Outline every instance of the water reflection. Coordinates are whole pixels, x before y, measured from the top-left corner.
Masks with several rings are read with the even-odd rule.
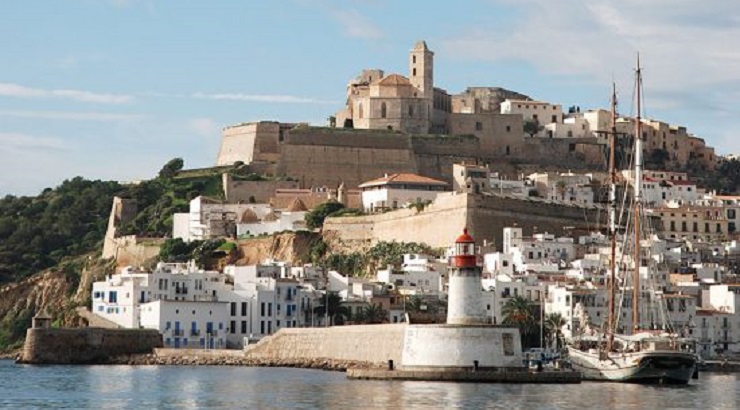
[[[740,379],[737,374],[702,374],[701,379],[686,387],[646,386],[629,384],[585,383],[578,385],[541,385],[469,384],[422,382],[349,381],[343,373],[296,369],[232,367],[144,366],[24,366],[0,360],[0,407],[88,408],[309,408],[345,409],[350,408],[531,408],[558,409],[595,408],[694,408],[735,409],[740,407]]]

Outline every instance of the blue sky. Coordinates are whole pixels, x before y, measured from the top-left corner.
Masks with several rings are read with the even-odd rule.
[[[302,121],[320,124],[343,105],[346,83],[364,68],[378,68],[407,75],[407,53],[415,41],[424,38],[435,53],[435,85],[456,94],[469,86],[501,86],[541,100],[584,108],[607,108],[611,81],[616,80],[624,114],[631,114],[632,71],[638,50],[643,61],[647,117],[683,126],[717,148],[719,154],[740,153],[740,104],[740,3],[723,0],[559,0],[470,0],[466,1],[384,0],[159,1],[147,0],[5,1],[0,10],[0,194],[33,195],[77,175],[95,179],[133,180],[153,177],[170,158],[183,157],[187,168],[214,165],[223,125],[258,120]]]

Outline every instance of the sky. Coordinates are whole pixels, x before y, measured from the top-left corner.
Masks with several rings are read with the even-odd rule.
[[[435,85],[455,95],[470,86],[497,86],[520,92],[539,100],[587,109],[608,108],[612,80],[617,84],[621,114],[633,115],[634,66],[638,52],[643,68],[645,117],[687,127],[689,132],[705,139],[720,154],[740,153],[740,32],[740,2],[723,0],[457,0],[250,0],[172,1],[138,0],[28,0],[2,3],[0,13],[0,196],[37,194],[77,175],[90,179],[129,181],[154,177],[165,162],[178,156],[184,159],[186,169],[215,165],[222,126],[265,119],[325,125],[327,118],[343,107],[347,82],[365,68],[381,68],[387,72],[408,75],[408,52],[416,41],[424,39],[435,54]]]

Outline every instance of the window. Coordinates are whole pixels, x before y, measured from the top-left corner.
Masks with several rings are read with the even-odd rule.
[[[230,312],[231,316],[236,316],[236,302],[231,302],[230,307],[231,311]]]
[[[511,127],[512,126],[508,125],[506,127],[506,132],[511,132]]]
[[[241,332],[242,334],[246,334],[247,332],[247,321],[241,321]]]
[[[263,301],[261,304],[261,316],[265,316],[265,304]]]
[[[386,118],[387,116],[387,106],[385,102],[382,102],[381,105],[381,118]]]
[[[241,316],[247,316],[247,302],[242,302],[241,305]]]
[[[109,294],[109,303],[117,303],[117,291],[110,291]]]
[[[412,63],[416,63],[416,57],[414,54],[412,57]]]
[[[416,76],[417,74],[416,68],[413,68],[412,73],[413,76]]]
[[[414,115],[414,110],[412,105],[409,105],[408,109],[408,113],[409,117],[413,117]]]
[[[230,332],[231,334],[235,334],[236,332],[236,321],[232,320],[231,322],[230,320]]]
[[[478,122],[475,123],[475,128],[477,131],[481,131],[483,128],[483,127],[482,123],[478,121]]]

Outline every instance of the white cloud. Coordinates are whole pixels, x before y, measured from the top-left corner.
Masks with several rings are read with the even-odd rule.
[[[20,133],[0,133],[0,150],[35,150],[39,149],[50,150],[59,150],[67,148],[61,139],[52,137],[36,136]]]
[[[383,38],[384,34],[382,30],[368,18],[355,10],[331,10],[331,15],[342,27],[346,36],[370,40],[375,40]]]
[[[196,134],[205,138],[213,138],[219,136],[220,127],[213,119],[209,118],[195,118],[187,121],[187,128]]]
[[[139,120],[144,118],[144,115],[134,114],[120,114],[112,113],[90,112],[49,111],[8,110],[0,110],[0,117],[25,118],[37,119],[60,120],[85,121],[118,122]]]
[[[133,101],[134,97],[130,95],[100,93],[96,93],[88,91],[69,89],[52,89],[50,90],[23,86],[18,84],[8,83],[0,83],[0,96],[23,98],[58,98],[81,102],[90,102],[106,104],[118,104],[127,103]]]
[[[194,94],[193,97],[198,98],[218,100],[248,101],[255,102],[273,103],[322,104],[338,104],[334,101],[329,101],[310,98],[300,97],[289,95],[266,95],[237,93],[226,93],[208,94],[199,92]]]
[[[692,0],[587,0],[563,0],[556,2],[549,0],[491,0],[500,6],[513,9],[515,17],[504,23],[491,23],[489,27],[469,29],[443,43],[442,51],[451,58],[506,63],[526,62],[541,73],[576,78],[580,86],[587,84],[603,84],[605,89],[613,79],[620,89],[629,91],[622,98],[622,110],[629,106],[636,55],[640,52],[646,95],[646,106],[654,115],[668,117],[660,119],[688,126],[692,132],[700,133],[717,128],[711,118],[719,111],[732,111],[734,117],[723,124],[727,128],[740,128],[740,113],[730,91],[740,86],[740,48],[734,39],[740,38],[740,3],[715,0],[700,2]]]

